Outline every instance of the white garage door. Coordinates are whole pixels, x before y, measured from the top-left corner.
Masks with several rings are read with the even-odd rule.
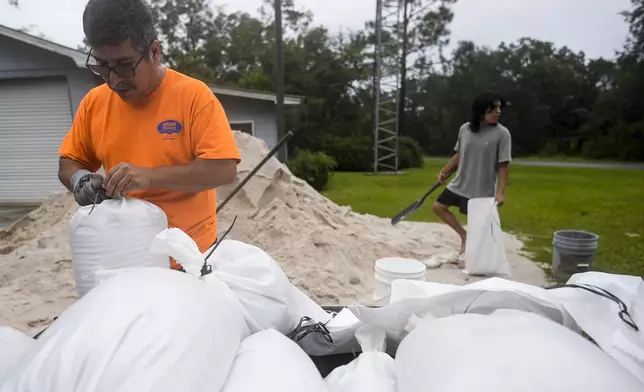
[[[64,190],[57,177],[58,165],[58,150],[62,140],[71,126],[72,118],[67,80],[43,80],[28,80],[0,81],[0,204],[9,203],[34,203],[42,201],[52,192]]]

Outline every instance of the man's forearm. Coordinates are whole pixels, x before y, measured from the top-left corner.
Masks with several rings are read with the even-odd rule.
[[[164,189],[195,193],[214,188],[234,182],[236,178],[236,171],[237,161],[226,159],[218,160],[196,159],[187,164],[151,168],[149,173],[150,177],[150,187]]]
[[[79,170],[88,170],[85,166],[78,162],[67,158],[59,157],[59,169],[58,174],[59,180],[71,193],[73,190],[72,178]]]
[[[500,164],[499,171],[499,180],[497,193],[503,194],[504,196],[507,185],[509,176],[509,162],[505,162]]]

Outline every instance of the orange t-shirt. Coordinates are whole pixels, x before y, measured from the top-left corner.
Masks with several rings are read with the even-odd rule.
[[[241,160],[237,146],[223,107],[210,89],[202,82],[167,68],[162,84],[148,98],[144,103],[133,105],[125,102],[105,84],[92,89],[80,103],[72,127],[64,139],[59,151],[60,156],[80,162],[95,173],[102,165],[106,172],[118,163],[126,162],[143,167],[153,167],[186,164],[197,158],[208,159],[230,159]],[[192,193],[161,189],[131,191],[128,195],[156,204],[167,214],[169,227],[177,227],[191,236],[203,253],[215,241],[217,234],[217,218],[216,214],[217,198],[215,189]]]

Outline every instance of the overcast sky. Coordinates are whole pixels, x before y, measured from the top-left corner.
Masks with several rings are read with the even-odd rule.
[[[461,40],[470,40],[479,45],[496,46],[502,42],[511,42],[523,37],[530,37],[553,42],[559,46],[566,45],[576,51],[583,51],[590,57],[600,57],[613,58],[615,51],[621,49],[627,35],[627,26],[619,12],[630,8],[630,0],[459,0],[454,7],[455,17],[450,29],[452,45]],[[87,0],[21,0],[20,10],[9,6],[7,0],[0,0],[0,24],[14,28],[33,26],[34,32],[43,33],[48,39],[74,48],[81,43],[83,37],[81,19],[83,9]],[[295,0],[296,4],[313,12],[316,23],[325,25],[333,31],[362,28],[365,21],[375,18],[375,0]],[[226,4],[229,11],[240,10],[255,13],[263,0],[211,0],[211,4]]]

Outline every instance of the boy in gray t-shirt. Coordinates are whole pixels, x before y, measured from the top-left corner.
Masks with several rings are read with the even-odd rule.
[[[496,94],[489,93],[479,96],[473,103],[471,120],[460,128],[458,138],[454,149],[456,153],[438,175],[438,181],[442,184],[450,171],[454,168],[458,168],[456,176],[439,196],[433,206],[433,210],[440,218],[457,232],[461,238],[461,246],[459,254],[459,262],[465,250],[466,232],[454,214],[449,210],[450,206],[458,207],[462,214],[467,215],[467,206],[469,198],[494,197],[500,207],[504,202],[504,196],[509,174],[509,163],[511,159],[511,136],[509,130],[498,122],[505,103],[502,97]]]

